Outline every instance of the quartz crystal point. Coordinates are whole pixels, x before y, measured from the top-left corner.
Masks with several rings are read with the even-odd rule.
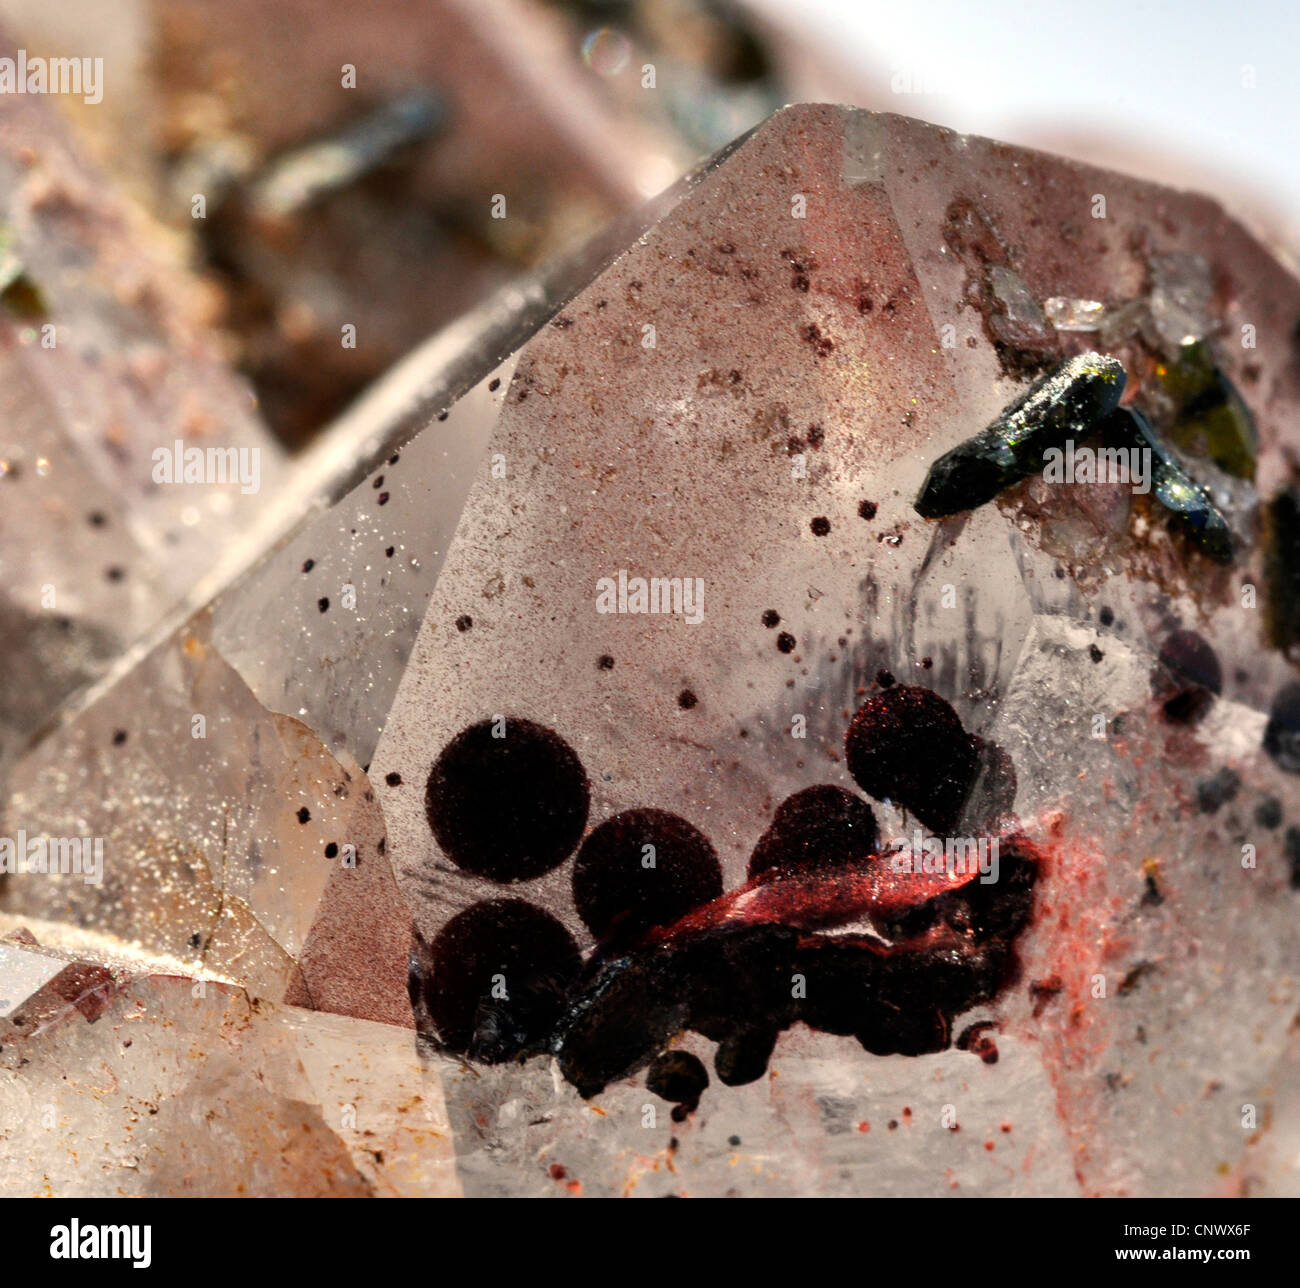
[[[1265,643],[1264,574],[1258,511],[1288,482],[1295,432],[1300,285],[1212,201],[894,116],[806,105],[781,111],[668,195],[621,255],[556,288],[545,325],[483,355],[472,388],[218,600],[52,729],[16,766],[3,830],[104,838],[104,879],[14,873],[0,895],[11,922],[70,954],[92,933],[224,981],[196,1002],[188,985],[140,986],[146,1014],[180,1014],[195,1047],[221,1062],[221,1016],[238,988],[297,1023],[417,1057],[422,1100],[447,1114],[410,1187],[453,1183],[470,1194],[1166,1194],[1294,1192],[1297,911],[1297,711],[1291,663]],[[1180,471],[1212,500],[1235,539],[1230,564],[1207,557],[1161,498],[1094,468],[1057,483],[1038,470],[936,523],[912,508],[934,463],[1015,407],[1035,379],[1088,353],[1123,368],[1124,396]],[[1186,410],[1160,383],[1191,326],[1254,421],[1253,478],[1231,473],[1179,426]],[[79,1013],[41,1033],[40,1060],[6,1065],[6,1131],[32,1135],[25,1114],[69,1063],[95,1069],[112,1042]],[[921,867],[933,841],[1001,843],[1002,875],[991,883]],[[1053,328],[1046,300],[1105,302],[1097,331]],[[176,1192],[178,1172],[150,1153],[130,1175],[138,1191]],[[273,1104],[257,1122],[222,1120],[232,1139],[302,1130]],[[44,1172],[26,1143],[7,1166],[12,1189],[39,1190]],[[103,1121],[94,1089],[63,1085],[71,1119]],[[332,1089],[291,1092],[296,1112],[330,1118]],[[213,1132],[197,1109],[176,1128],[200,1158]],[[100,1192],[102,1177],[63,1170],[58,1192]],[[109,1151],[130,1151],[127,1130],[110,1119]]]

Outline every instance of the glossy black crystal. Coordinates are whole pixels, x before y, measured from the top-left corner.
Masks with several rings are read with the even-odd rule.
[[[1194,481],[1163,446],[1148,419],[1135,407],[1118,408],[1107,421],[1107,431],[1134,447],[1151,450],[1151,484],[1153,494],[1174,516],[1177,523],[1204,554],[1221,563],[1231,563],[1235,554],[1229,525],[1206,489]]]
[[[1001,491],[1044,467],[1044,452],[1072,440],[1078,442],[1091,435],[1118,405],[1127,380],[1121,362],[1090,351],[1062,362],[1004,410],[991,425],[934,461],[914,508],[925,518],[937,518],[974,509],[993,499]]]

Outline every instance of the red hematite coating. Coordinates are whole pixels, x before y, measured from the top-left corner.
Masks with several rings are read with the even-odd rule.
[[[767,873],[688,914],[669,928],[649,932],[646,943],[680,940],[692,934],[727,926],[781,925],[809,933],[848,925],[874,916],[884,923],[895,921],[900,914],[947,893],[964,888],[980,877],[978,870],[928,872],[917,870],[896,870],[891,855],[877,855],[817,870],[797,869],[778,874]],[[1038,863],[1038,851],[1026,837],[1016,835],[999,840],[1004,861],[1017,857]]]

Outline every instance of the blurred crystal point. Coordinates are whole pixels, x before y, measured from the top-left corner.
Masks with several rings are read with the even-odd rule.
[[[13,874],[1,896],[10,917],[104,932],[143,951],[182,955],[278,1005],[317,1006],[418,1040],[423,1077],[445,1105],[458,1183],[469,1194],[544,1194],[576,1181],[587,1194],[1184,1194],[1286,1189],[1295,1172],[1241,1128],[1243,1103],[1292,1132],[1297,894],[1289,833],[1300,807],[1292,764],[1265,749],[1265,726],[1292,670],[1263,644],[1256,510],[1288,477],[1298,385],[1294,332],[1300,286],[1212,201],[894,116],[806,105],[781,111],[671,193],[616,260],[600,253],[464,367],[463,397],[21,760],[2,824],[12,833],[103,836],[104,880]],[[1011,980],[921,1055],[869,1055],[853,1037],[789,1026],[740,1087],[734,1057],[695,1031],[666,1037],[714,1068],[697,1106],[674,1121],[637,1070],[584,1100],[546,1053],[558,1012],[610,1000],[584,993],[601,918],[587,880],[636,904],[636,879],[599,866],[585,842],[602,823],[653,812],[703,892],[736,888],[779,807],[796,793],[828,784],[864,801],[843,757],[853,710],[897,679],[945,698],[975,745],[996,748],[1004,805],[1044,858]],[[1190,438],[1177,459],[1238,536],[1234,565],[1213,563],[1133,481],[1023,479],[970,511],[930,523],[912,505],[933,462],[999,418],[1037,375],[1090,350],[1124,363],[1126,397],[1167,445],[1188,411],[1161,386],[1165,340],[1188,325],[1255,422],[1254,478],[1230,477]],[[1048,326],[1059,301],[1105,301],[1104,333]],[[917,822],[890,799],[872,801],[883,844],[912,840]],[[200,1047],[217,1049],[211,1012],[157,992],[151,1006],[184,1006]],[[411,930],[415,1018],[397,995]],[[638,600],[636,578],[668,582],[666,599]],[[166,1192],[177,1180],[160,1162],[139,1183]],[[613,1014],[634,1035],[643,1015]]]
[[[161,232],[74,151],[52,109],[38,96],[5,95],[0,103],[0,378],[4,429],[0,433],[0,572],[0,640],[6,660],[0,705],[0,767],[66,696],[96,677],[123,648],[163,618],[197,580],[213,569],[278,488],[283,468],[282,451],[262,426],[247,388],[227,370],[207,332],[210,322],[203,291],[172,254],[160,252]],[[190,449],[219,449],[231,473],[221,481],[160,483],[155,452],[174,460],[177,442]]]

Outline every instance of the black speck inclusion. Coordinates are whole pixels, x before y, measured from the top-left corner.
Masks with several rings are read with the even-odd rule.
[[[1256,807],[1254,814],[1255,821],[1259,826],[1268,830],[1273,830],[1280,826],[1283,819],[1283,811],[1279,799],[1271,796],[1263,798]]]
[[[1300,827],[1294,826],[1288,827],[1284,835],[1284,851],[1289,864],[1290,884],[1292,889],[1300,890]]]
[[[1197,786],[1198,807],[1201,813],[1216,814],[1221,807],[1235,798],[1241,786],[1241,780],[1238,774],[1224,765],[1210,778],[1201,781]]]

